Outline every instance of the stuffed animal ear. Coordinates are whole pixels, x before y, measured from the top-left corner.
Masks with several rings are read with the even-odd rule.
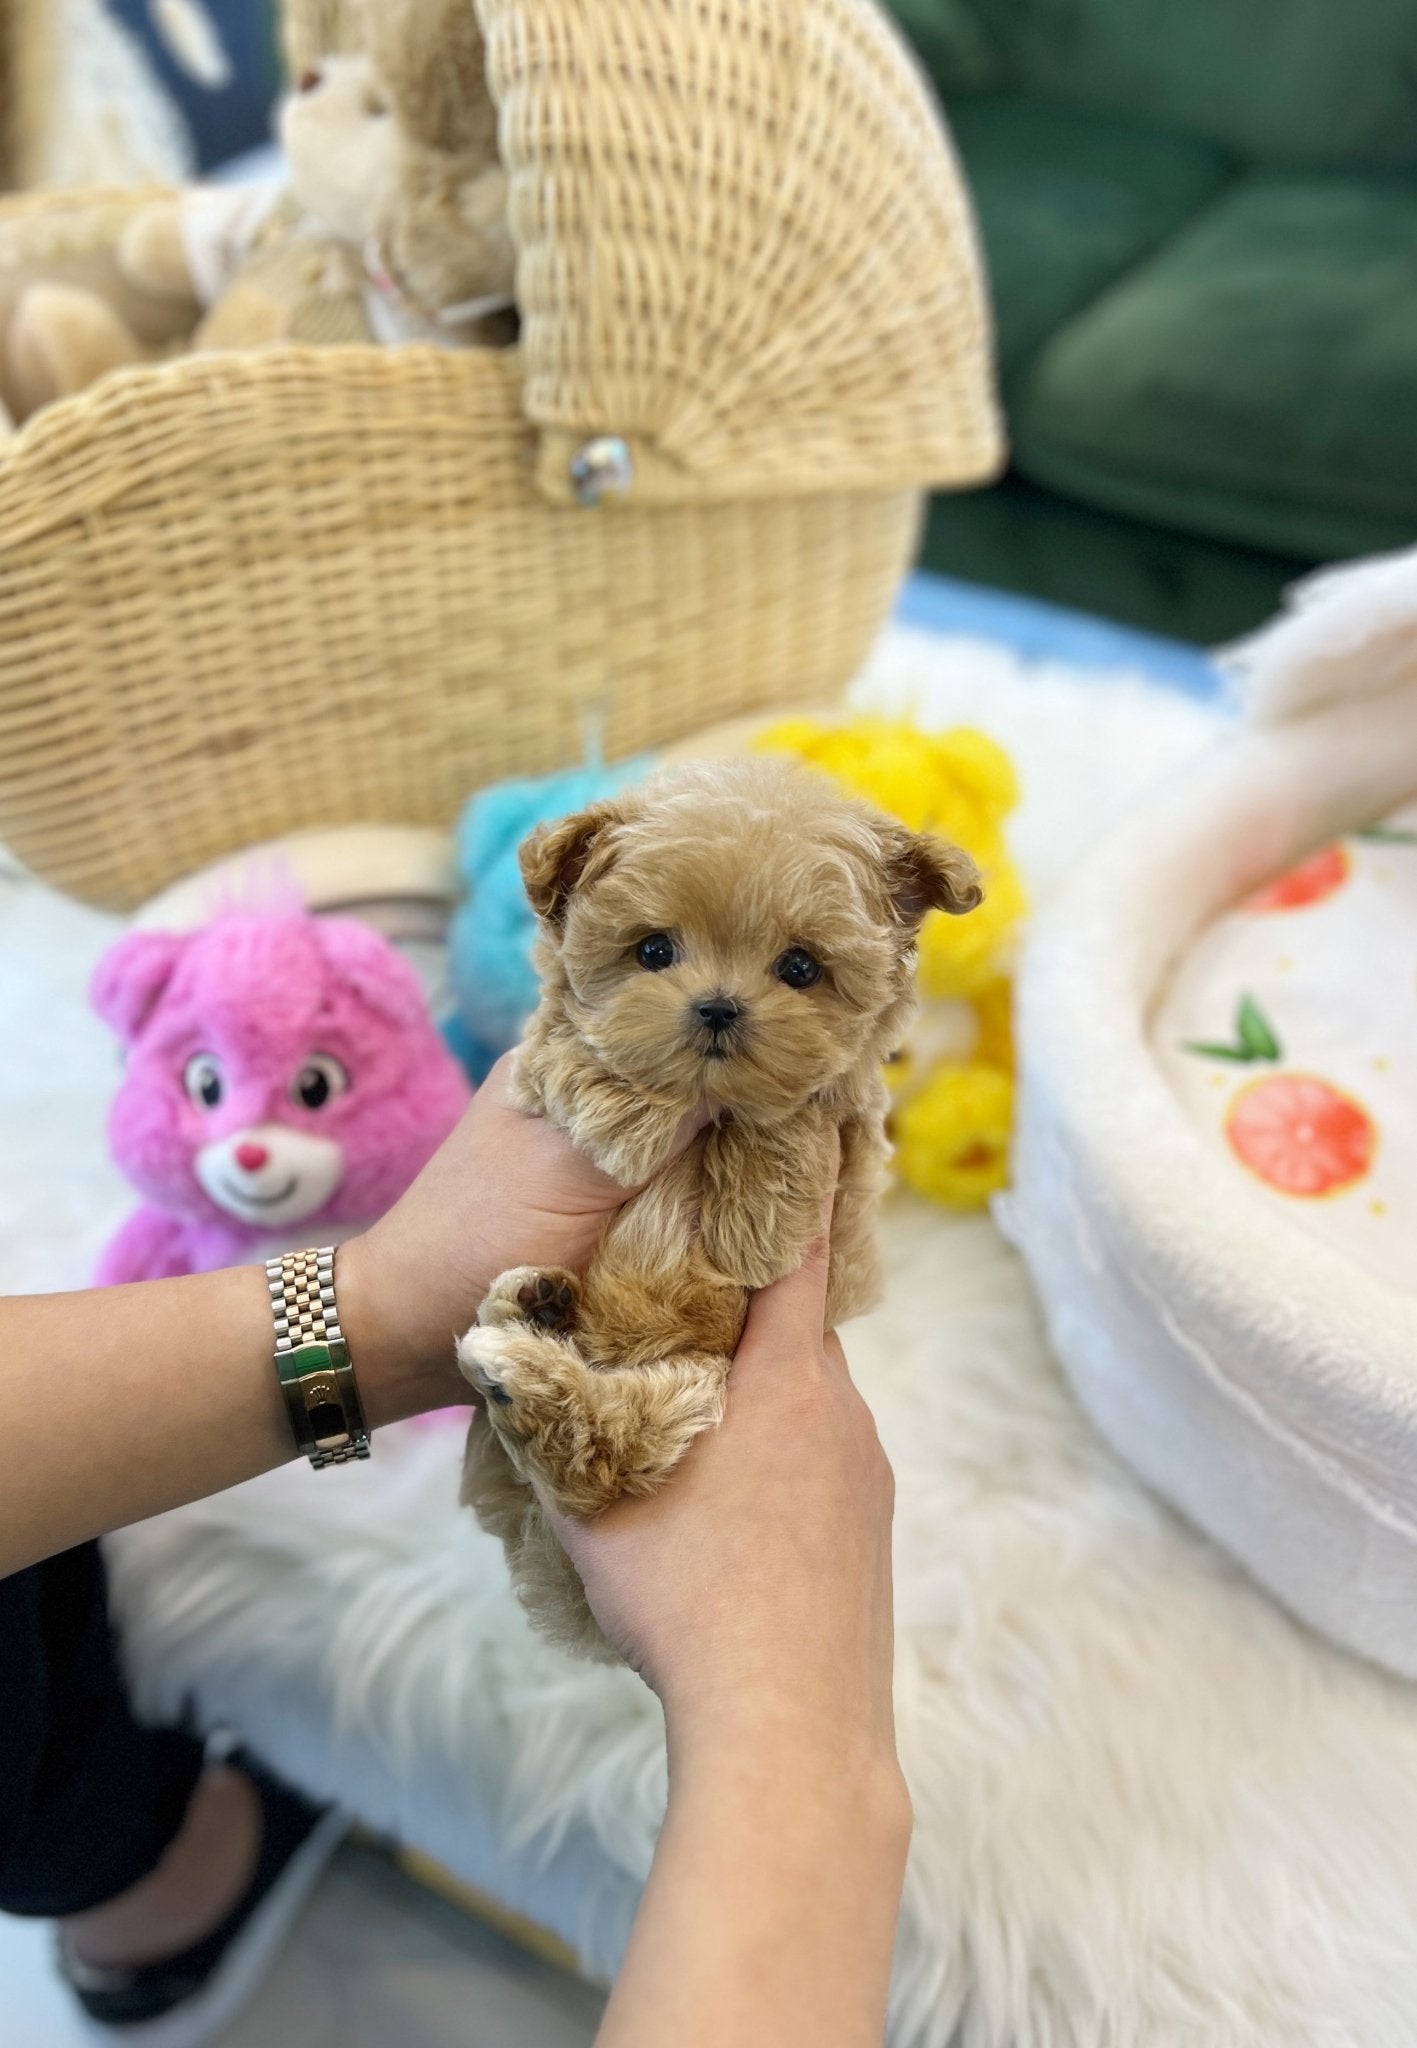
[[[168,932],[133,931],[117,942],[99,961],[89,988],[92,1008],[126,1046],[133,1042],[161,998],[187,942],[185,936]]]
[[[985,893],[976,865],[966,852],[949,842],[900,827],[884,834],[886,881],[896,913],[902,923],[914,930],[930,910],[939,909],[951,915],[961,915],[979,906]]]
[[[496,114],[487,83],[485,45],[472,0],[384,0],[365,10],[365,47],[392,102],[406,141],[457,156],[475,152],[487,162],[495,161]]]
[[[510,297],[515,273],[515,250],[506,222],[506,182],[497,158],[497,113],[486,79],[484,43],[471,0],[382,0],[366,11],[366,43],[372,66],[394,110],[395,145],[391,172],[376,209],[374,229],[384,262],[409,297],[430,307],[445,308],[477,300]]]
[[[527,896],[537,916],[551,925],[562,924],[570,898],[591,872],[603,872],[610,858],[609,840],[613,827],[626,821],[627,811],[620,800],[604,800],[559,821],[539,827],[521,846],[519,859]]]
[[[427,1008],[422,986],[413,967],[390,942],[369,926],[353,918],[330,917],[313,919],[317,942],[328,967],[353,989],[369,1008],[395,1025],[408,1027],[427,1021]]]

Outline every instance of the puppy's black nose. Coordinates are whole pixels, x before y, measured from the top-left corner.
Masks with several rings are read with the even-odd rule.
[[[715,997],[699,1002],[695,1007],[698,1018],[715,1035],[722,1033],[738,1020],[741,1014],[740,1004],[728,997]]]

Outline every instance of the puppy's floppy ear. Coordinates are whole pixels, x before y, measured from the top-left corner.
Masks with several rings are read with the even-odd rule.
[[[522,844],[518,858],[528,898],[538,917],[556,926],[563,922],[570,896],[586,877],[593,865],[600,872],[608,862],[610,828],[625,821],[628,812],[619,801],[603,800],[559,821],[538,827]]]
[[[883,835],[886,879],[896,913],[902,923],[914,930],[932,908],[957,916],[976,908],[983,899],[984,891],[979,872],[970,856],[953,843],[895,826]]]

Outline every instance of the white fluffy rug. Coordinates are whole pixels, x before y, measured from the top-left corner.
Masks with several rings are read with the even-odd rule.
[[[898,1201],[889,1219],[892,1284],[887,1307],[849,1332],[849,1352],[898,1471],[899,1733],[918,1818],[898,1958],[892,2041],[899,2048],[1278,2048],[1410,2048],[1417,2039],[1417,1695],[1312,1639],[1140,1489],[1081,1420],[1049,1359],[1024,1273],[993,1227]],[[135,1672],[148,1703],[237,1721],[289,1766],[558,1925],[601,1971],[613,1966],[663,1806],[662,1735],[656,1706],[629,1674],[569,1664],[531,1638],[505,1592],[499,1553],[454,1506],[456,1432],[389,1432],[370,1466],[317,1476],[296,1468],[126,1535],[112,1546]],[[101,1159],[100,1115],[112,1065],[79,994],[104,924],[17,884],[0,892],[0,1019],[7,1062],[0,1088],[0,1285],[74,1283],[114,1208],[117,1190]],[[1206,738],[1212,715],[1131,679],[1030,671],[995,650],[894,630],[880,647],[861,699],[945,723],[977,719],[1013,748],[1026,786],[1016,845],[1040,894],[1117,809]]]

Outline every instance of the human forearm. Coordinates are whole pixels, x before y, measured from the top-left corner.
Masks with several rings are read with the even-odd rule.
[[[272,1364],[274,1340],[264,1274],[250,1267],[185,1279],[155,1281],[95,1292],[0,1300],[0,1575],[73,1543],[254,1476],[294,1454]],[[582,1266],[625,1193],[546,1122],[522,1114],[513,1104],[509,1061],[500,1062],[449,1139],[389,1215],[339,1250],[335,1278],[342,1322],[369,1426],[469,1399],[453,1350],[496,1274],[517,1263]]]
[[[826,1743],[785,1716],[780,1722],[722,1731],[685,1751],[671,1739],[671,1798],[647,1890],[600,2035],[600,2048],[754,2048],[877,2048],[883,2036],[891,1955],[910,1829],[909,1806],[892,1749]]]
[[[295,1452],[272,1362],[274,1338],[264,1273],[258,1266],[82,1293],[0,1300],[0,1576],[93,1536],[230,1486],[288,1460]],[[414,1357],[385,1334],[384,1317],[368,1278],[362,1240],[339,1253],[335,1275],[344,1322],[369,1427],[463,1396],[448,1342],[445,1366]]]

